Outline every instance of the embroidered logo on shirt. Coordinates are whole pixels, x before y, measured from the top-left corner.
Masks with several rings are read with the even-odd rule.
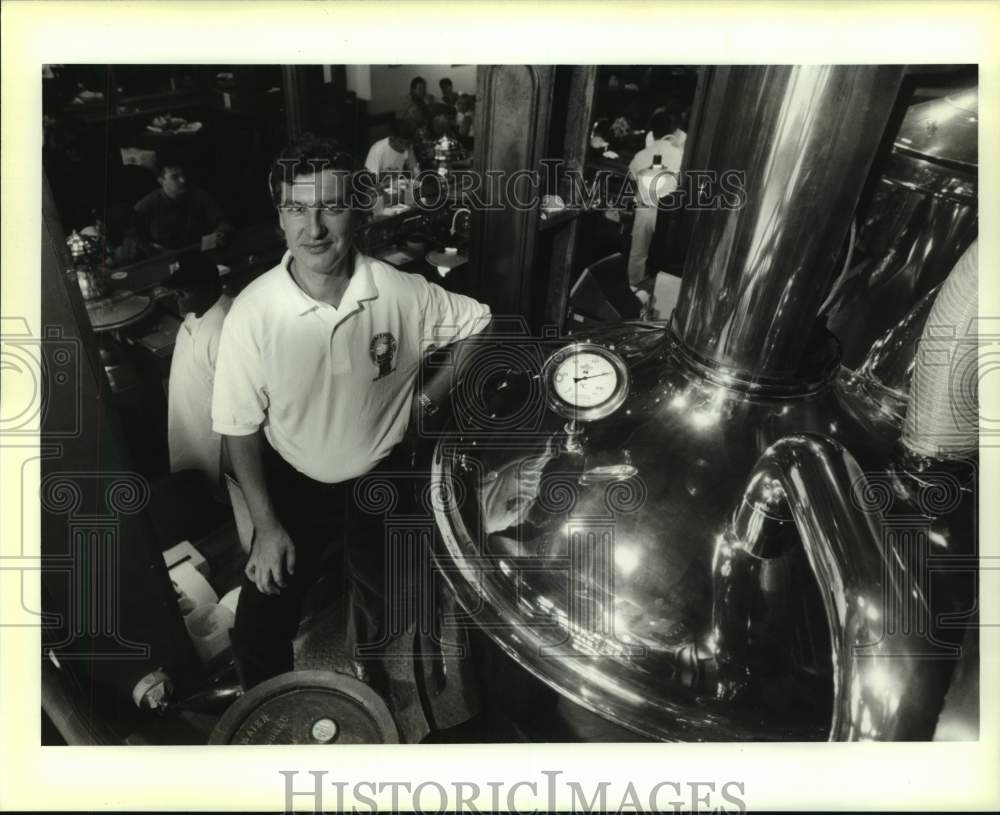
[[[383,331],[372,338],[369,349],[373,363],[378,367],[379,372],[373,381],[383,378],[394,371],[393,362],[397,349],[397,341],[393,334]]]

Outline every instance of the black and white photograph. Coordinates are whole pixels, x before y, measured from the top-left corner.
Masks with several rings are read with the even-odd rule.
[[[9,306],[10,264],[4,258],[3,377],[4,506],[19,505],[21,540],[3,543],[4,592],[14,604],[0,636],[23,635],[39,693],[31,748],[56,757],[85,746],[110,756],[194,755],[203,767],[254,751],[330,747],[273,774],[265,810],[448,811],[744,811],[755,806],[752,776],[663,772],[657,785],[566,776],[542,757],[506,782],[449,774],[401,787],[375,758],[439,751],[606,749],[609,762],[631,749],[835,750],[829,743],[906,743],[930,750],[979,749],[996,727],[982,706],[997,659],[981,638],[998,623],[984,587],[997,559],[983,530],[995,434],[982,405],[996,356],[990,265],[980,265],[980,147],[991,144],[996,70],[976,58],[799,60],[671,57],[587,62],[582,42],[576,60],[472,61],[442,35],[435,60],[401,61],[373,43],[371,62],[287,51],[286,59],[71,59],[72,48],[32,65],[34,145],[18,205],[40,203],[38,266],[16,283],[41,297],[35,317]],[[355,746],[369,775],[336,770]]]

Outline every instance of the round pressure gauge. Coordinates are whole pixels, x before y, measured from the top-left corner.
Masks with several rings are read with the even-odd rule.
[[[544,365],[543,374],[548,404],[554,411],[565,418],[583,421],[591,421],[605,417],[617,409],[626,398],[629,386],[628,370],[624,362],[618,355],[604,347],[589,343],[575,343],[553,354]]]

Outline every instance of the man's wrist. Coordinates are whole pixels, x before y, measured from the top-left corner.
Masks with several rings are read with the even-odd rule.
[[[438,406],[433,401],[426,393],[422,392],[417,396],[417,402],[421,409],[426,415],[431,416],[435,415],[439,410]]]
[[[259,519],[253,518],[255,528],[259,530],[261,534],[270,537],[278,532],[283,528],[280,522],[274,514],[268,513]]]

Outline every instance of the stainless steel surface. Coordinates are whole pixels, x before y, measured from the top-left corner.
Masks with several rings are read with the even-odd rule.
[[[931,611],[922,576],[903,545],[883,535],[881,518],[852,491],[865,482],[864,471],[841,445],[824,436],[796,435],[782,439],[766,451],[751,475],[746,490],[715,555],[716,599],[714,632],[722,684],[733,697],[754,682],[768,682],[760,667],[766,654],[755,653],[746,640],[753,623],[754,595],[759,594],[760,572],[773,557],[781,526],[794,523],[816,578],[832,637],[834,698],[830,734],[832,741],[928,739],[932,737],[952,663],[928,658],[935,653],[927,636],[917,628],[893,625],[886,612],[914,606],[916,615],[929,619]]]
[[[740,375],[745,371],[760,379],[787,377],[796,373],[823,298],[901,79],[900,68],[861,66],[774,66],[729,68],[710,88],[719,117],[702,128],[710,141],[706,170],[743,172],[747,197],[743,207],[698,211],[685,263],[684,282],[673,318],[674,329],[692,352]]]
[[[714,131],[709,157],[745,161],[748,173],[746,212],[702,212],[674,326],[620,325],[573,338],[612,349],[628,366],[629,392],[617,411],[589,423],[569,423],[550,409],[541,368],[551,349],[505,337],[469,364],[470,380],[451,435],[438,444],[432,459],[440,569],[472,620],[521,666],[580,705],[648,737],[669,740],[777,740],[930,738],[926,720],[940,704],[939,662],[912,659],[913,636],[887,637],[863,659],[850,649],[875,634],[880,613],[895,624],[912,569],[891,559],[886,548],[900,534],[888,516],[896,502],[911,531],[897,543],[905,550],[914,539],[948,553],[973,545],[974,487],[963,486],[964,502],[920,497],[936,488],[933,462],[913,462],[899,443],[901,417],[876,400],[858,377],[838,367],[835,352],[819,333],[807,343],[847,222],[839,213],[850,210],[875,145],[871,134],[857,132],[887,114],[886,90],[899,76],[876,68],[728,69],[707,106],[736,114]],[[951,584],[934,598],[953,612],[964,591]],[[778,518],[763,524],[759,504],[771,500]],[[915,611],[928,612],[920,583]]]
[[[702,740],[823,738],[828,732],[828,711],[797,705],[783,717],[776,699],[769,710],[757,703],[742,707],[716,697],[710,642],[713,552],[733,506],[738,504],[748,474],[766,448],[786,436],[803,431],[833,435],[862,453],[868,463],[887,461],[899,429],[887,415],[868,411],[864,398],[833,380],[805,395],[754,396],[710,382],[693,368],[667,332],[623,328],[600,339],[624,355],[631,368],[632,390],[617,414],[583,428],[576,453],[565,450],[564,419],[548,413],[540,428],[542,435],[515,448],[510,431],[463,433],[438,448],[434,464],[437,484],[455,499],[435,512],[444,543],[443,567],[464,605],[513,658],[578,703],[654,738]],[[532,371],[517,373],[492,405],[502,411],[532,413],[523,400],[531,391]],[[601,480],[587,477],[596,469],[627,463],[635,470],[628,478]],[[799,700],[811,690],[807,682],[796,689]]]
[[[843,654],[867,632],[853,614],[829,619],[810,612],[807,594],[823,596],[828,608],[879,588],[873,570],[885,560],[872,527],[880,524],[878,513],[864,516],[844,504],[852,489],[883,491],[888,477],[893,495],[906,494],[901,482],[906,458],[898,446],[899,420],[881,408],[847,371],[801,394],[751,394],[708,381],[666,331],[624,326],[588,339],[614,347],[630,365],[632,388],[618,413],[584,427],[569,447],[563,418],[546,411],[534,437],[484,426],[468,428],[437,447],[433,477],[442,500],[434,510],[442,540],[440,567],[470,615],[514,660],[577,703],[649,737],[670,740],[804,740],[828,738],[911,738],[926,721],[910,715],[909,700],[933,701],[938,664],[895,659],[847,660]],[[763,636],[784,644],[770,666],[771,682],[737,695],[724,680],[716,659],[712,597],[721,590],[713,562],[734,508],[742,507],[757,462],[772,445],[803,432],[828,437],[852,453],[836,466],[821,458],[788,474],[801,515],[795,517],[814,575],[794,580],[787,556],[763,565],[770,596],[786,610]],[[505,385],[487,403],[497,416],[535,415],[535,371],[507,371]],[[871,683],[886,680],[903,694],[899,717],[869,699],[867,719],[843,713]],[[972,510],[937,507],[943,519],[933,538],[946,548],[971,543],[955,518]],[[792,645],[803,639],[813,640],[812,651],[830,650],[834,660]],[[926,512],[911,498],[905,519]],[[852,482],[857,467],[868,475],[860,487]],[[787,523],[784,536],[795,542],[798,532]],[[857,562],[841,561],[867,550]]]
[[[916,361],[918,344],[940,287],[935,287],[917,303],[905,317],[875,342],[864,361],[858,368],[856,379],[865,390],[899,421],[903,422],[910,396],[910,388]]]
[[[938,163],[929,158],[894,149],[888,156],[880,180],[880,193],[868,210],[861,237],[862,246],[878,247],[878,236],[872,234],[875,229],[884,225],[886,218],[912,217],[918,208],[923,207],[924,213],[936,218],[941,217],[941,212],[961,212],[963,207],[976,205],[978,187],[977,168],[968,169],[951,164]],[[898,208],[900,200],[907,203],[899,211],[879,212],[879,205],[890,201],[890,194],[896,199],[892,201]],[[885,276],[886,265],[880,263],[877,267],[881,278]],[[904,191],[919,192],[920,196],[906,196]],[[959,206],[951,208],[945,205],[949,202]]]
[[[218,685],[196,693],[182,700],[174,701],[169,701],[164,705],[165,709],[171,712],[175,712],[187,710],[203,712],[221,712],[242,696],[244,692],[241,686],[232,684],[228,685]]]
[[[962,655],[949,688],[934,736],[934,741],[978,741],[980,737],[980,664],[979,630],[977,626],[969,630],[962,644]]]
[[[940,284],[978,232],[978,89],[972,88],[948,98],[915,105],[907,113],[893,148],[880,172],[871,202],[861,214],[855,258],[857,262],[853,284],[831,311],[831,327],[843,346],[845,363],[853,368],[859,364],[876,338],[901,319],[926,294]]]
[[[914,105],[908,110],[894,143],[899,151],[947,163],[959,165],[974,171],[978,165],[978,87],[970,87],[941,98]]]

